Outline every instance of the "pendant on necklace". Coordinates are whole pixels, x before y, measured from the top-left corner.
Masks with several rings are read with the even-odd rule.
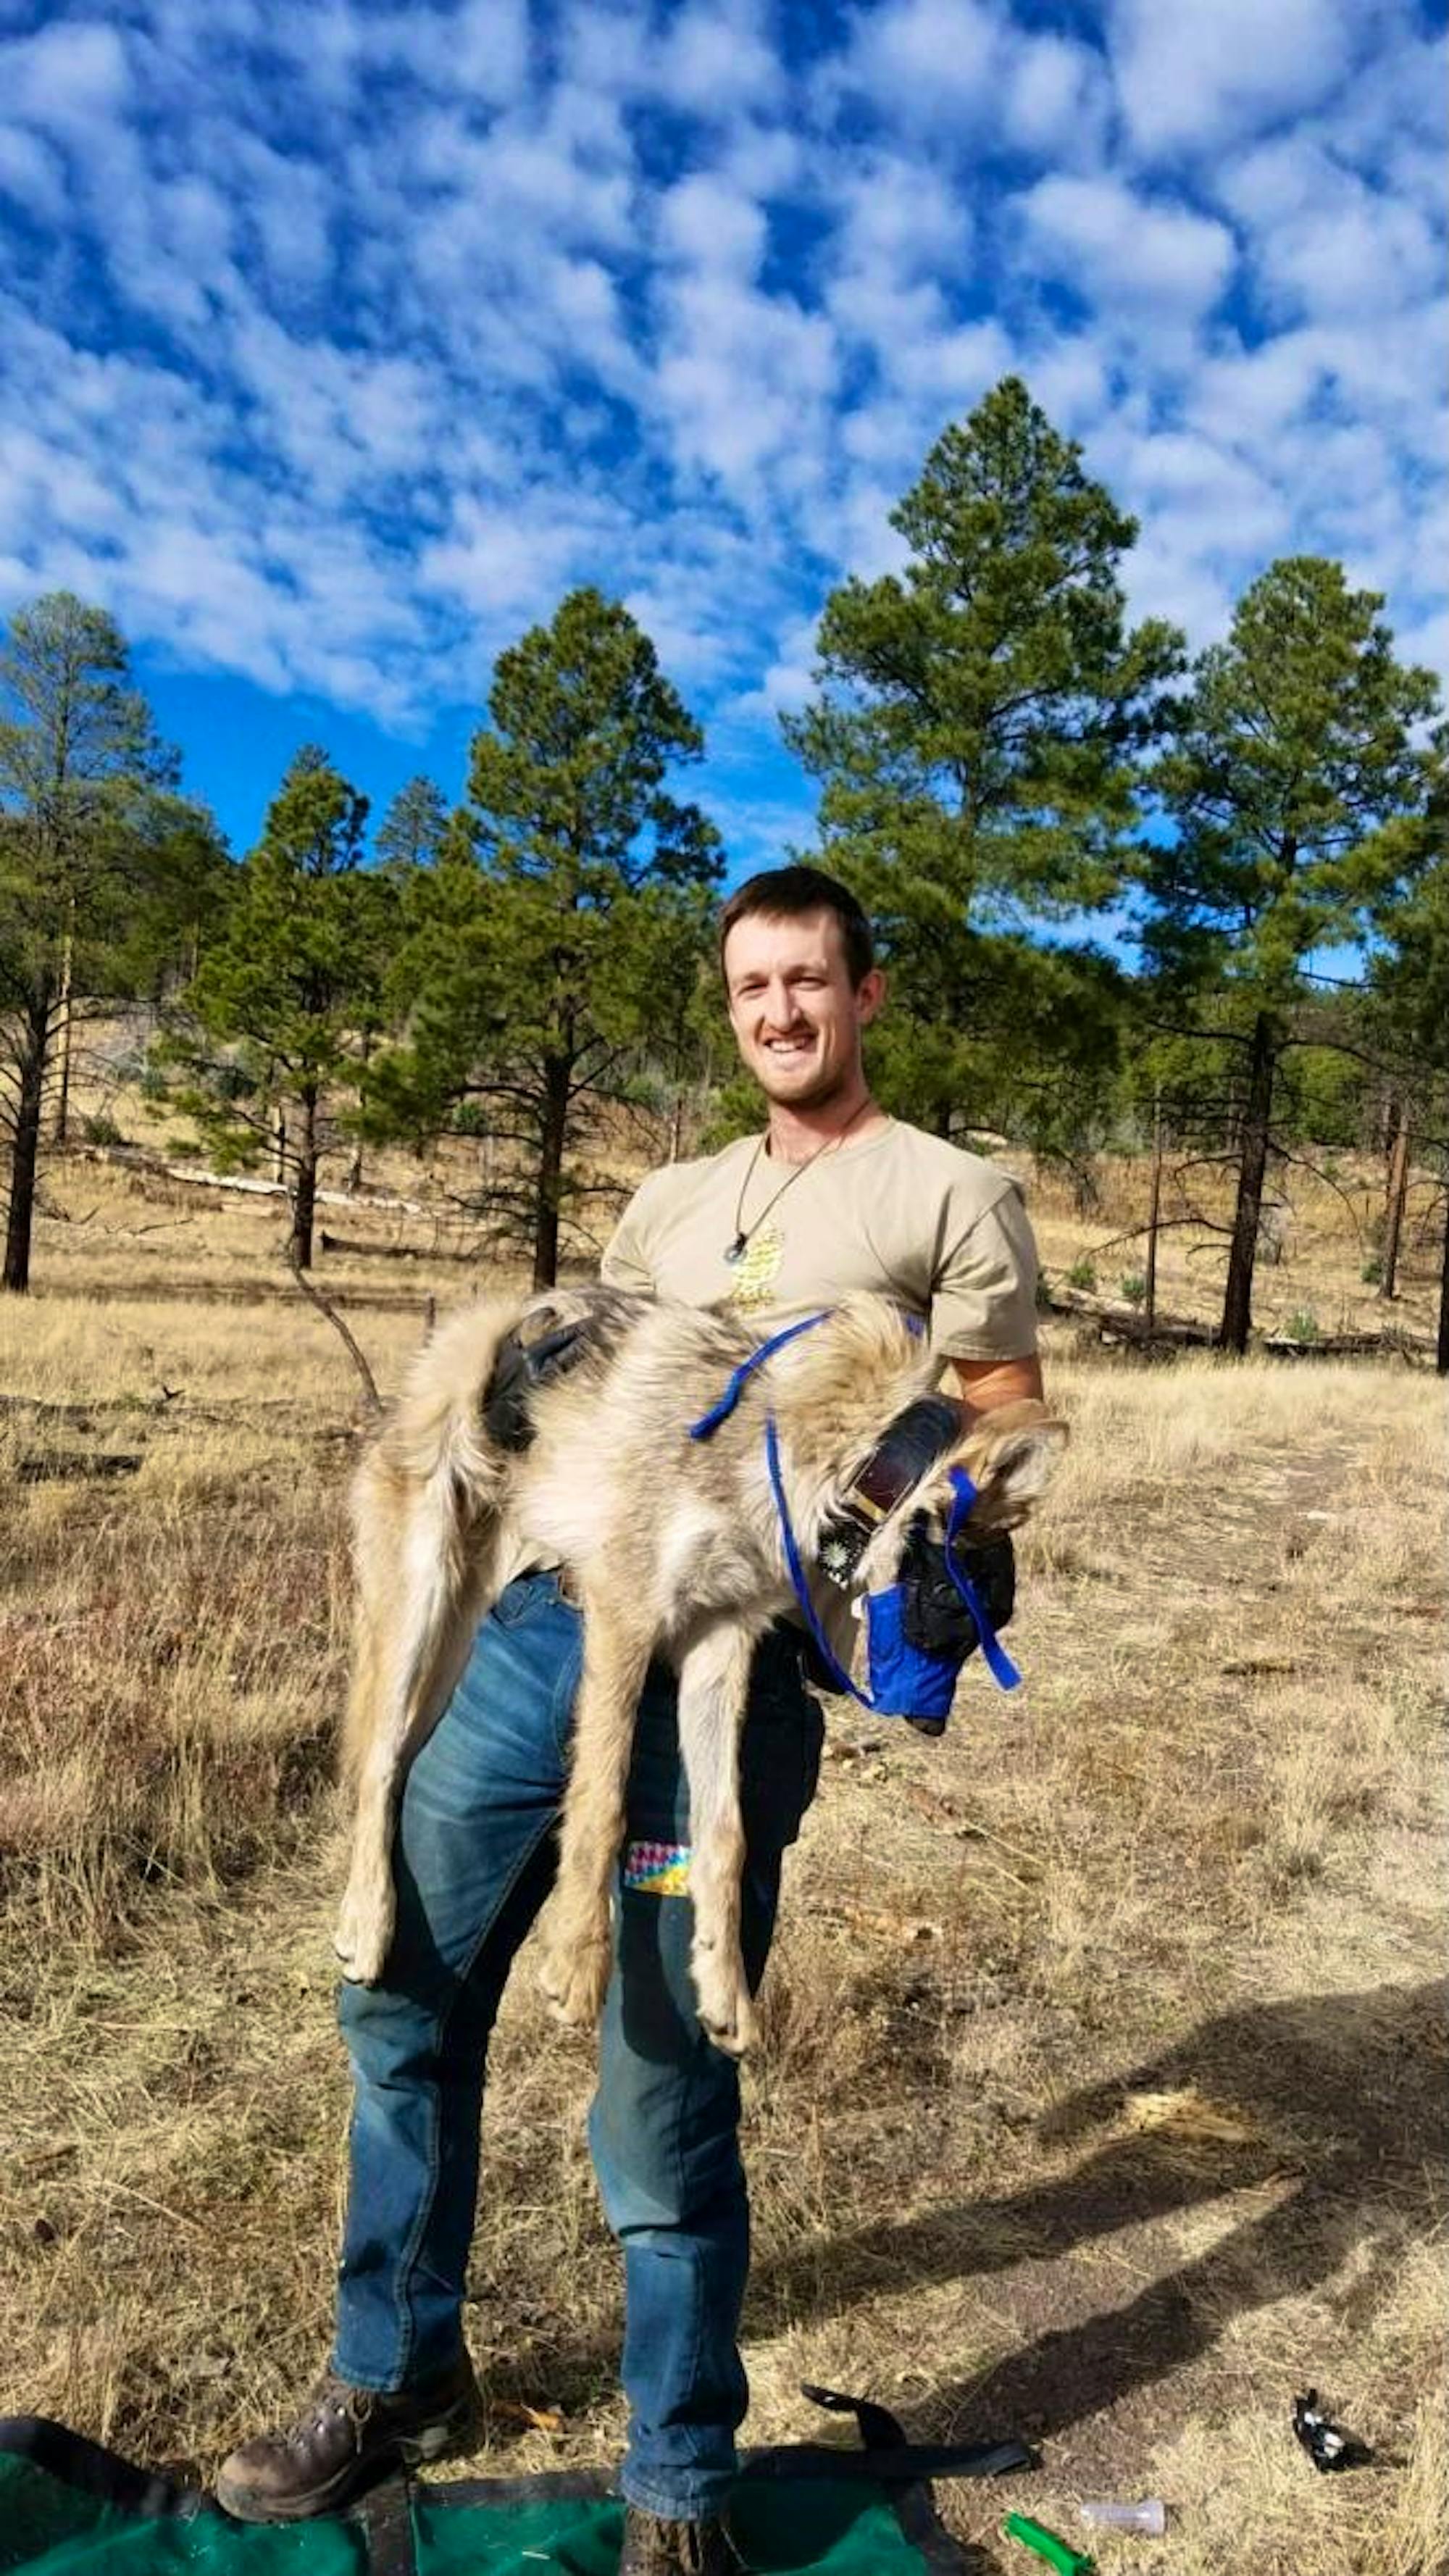
[[[747,1248],[748,1237],[742,1232],[737,1232],[732,1242],[726,1249],[723,1256],[725,1263],[730,1266],[736,1266],[743,1256]]]

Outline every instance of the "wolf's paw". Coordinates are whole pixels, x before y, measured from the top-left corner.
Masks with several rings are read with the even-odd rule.
[[[691,1962],[701,2025],[713,2044],[731,2057],[741,2058],[755,2045],[759,2031],[741,1960],[713,1948],[703,1949],[697,1946]]]
[[[541,1973],[541,1985],[554,2017],[572,2027],[591,2027],[597,2022],[603,2002],[611,1964],[611,1944],[607,1931],[602,1935],[553,1945],[547,1955]]]
[[[390,1879],[379,1887],[348,1883],[332,1940],[345,1980],[370,1986],[380,1979],[392,1941],[395,1924],[395,1902]]]

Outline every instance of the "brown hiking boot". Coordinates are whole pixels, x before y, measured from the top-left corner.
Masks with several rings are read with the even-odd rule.
[[[740,2576],[745,2564],[732,2544],[723,2522],[714,2518],[699,2521],[678,2521],[659,2518],[634,2506],[627,2507],[619,2576]]]
[[[243,2521],[268,2523],[301,2520],[336,2510],[393,2470],[435,2460],[466,2445],[481,2423],[482,2401],[469,2357],[464,2352],[447,2372],[393,2394],[356,2388],[329,2371],[317,2382],[293,2423],[252,2439],[231,2454],[218,2472],[214,2492],[226,2512]]]

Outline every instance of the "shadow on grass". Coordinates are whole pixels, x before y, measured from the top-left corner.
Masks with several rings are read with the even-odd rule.
[[[1273,2206],[1220,2238],[1205,2254],[1162,2275],[1128,2303],[1066,2328],[1046,2327],[1019,2351],[978,2375],[939,2385],[918,2411],[912,2432],[968,2439],[1024,2429],[1048,2436],[1113,2405],[1208,2351],[1231,2318],[1315,2288],[1364,2248],[1368,2258],[1354,2289],[1357,2317],[1366,2321],[1392,2278],[1407,2227],[1432,2224],[1449,2126],[1449,1987],[1435,1983],[1306,1996],[1210,2019],[1180,2045],[1070,2096],[1039,2124],[1043,2145],[1077,2147],[1116,2120],[1128,2095],[1191,2089],[1239,2114],[1250,2135],[1242,2145],[1210,2139],[1195,2151],[1170,2130],[1110,2135],[1066,2174],[1005,2196],[956,2203],[895,2224],[877,2224],[762,2259],[753,2273],[748,2313],[757,2328],[808,2327],[848,2311],[864,2297],[1047,2262],[1134,2225],[1273,2182],[1282,2189]],[[570,2342],[566,2332],[524,2349],[490,2374],[495,2389],[545,2387],[566,2405],[595,2396],[618,2365],[613,2344]]]
[[[866,2274],[876,2289],[983,2275],[1063,2254],[1124,2228],[1273,2181],[1283,2188],[1272,2208],[1221,2237],[1206,2254],[1163,2275],[1125,2305],[1064,2329],[1046,2328],[1026,2347],[981,2374],[935,2388],[924,2413],[960,2437],[1024,2425],[1048,2435],[1109,2407],[1208,2350],[1230,2318],[1314,2289],[1364,2248],[1369,2258],[1353,2293],[1360,2321],[1372,2314],[1396,2267],[1406,2224],[1433,2224],[1449,2127],[1449,1986],[1435,1983],[1304,1997],[1221,2016],[1176,2047],[1069,2097],[1040,2124],[1042,2143],[1076,2145],[1116,2118],[1128,2095],[1190,2089],[1235,2109],[1258,2136],[1237,2146],[1209,2140],[1194,2154],[1170,2130],[1113,2136],[1063,2177],[995,2200],[972,2200],[893,2227],[872,2228],[764,2265],[755,2283],[756,2310],[807,2323],[848,2306]]]

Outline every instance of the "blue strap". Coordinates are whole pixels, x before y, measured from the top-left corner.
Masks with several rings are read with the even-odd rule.
[[[836,1658],[819,1619],[806,1580],[804,1568],[790,1518],[781,1469],[777,1427],[772,1414],[766,1420],[766,1450],[768,1470],[793,1590],[817,1649],[841,1694],[847,1694],[874,1714],[876,1703],[860,1690]]]
[[[956,1589],[974,1619],[984,1660],[998,1686],[1006,1692],[1019,1687],[1022,1675],[1002,1646],[977,1584],[958,1560],[955,1542],[965,1531],[979,1491],[967,1471],[958,1467],[950,1471],[953,1499],[945,1539],[946,1563]]]
[[[825,1321],[830,1310],[821,1310],[780,1330],[760,1345],[734,1370],[722,1395],[706,1414],[689,1427],[689,1437],[696,1442],[706,1440],[734,1410],[749,1379],[775,1353],[800,1335]]]

